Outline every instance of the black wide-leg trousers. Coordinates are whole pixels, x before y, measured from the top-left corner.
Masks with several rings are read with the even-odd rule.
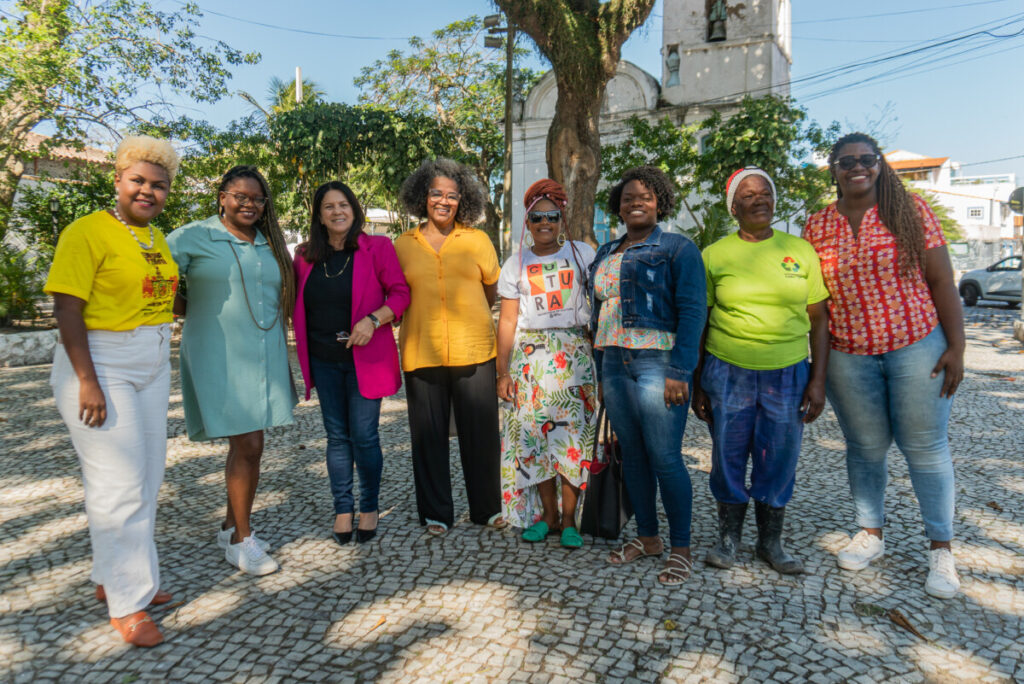
[[[454,412],[471,522],[484,524],[501,510],[500,469],[500,447],[496,387],[496,362],[492,359],[483,363],[465,366],[422,368],[404,373],[409,418],[416,498],[420,524],[425,524],[428,519],[444,523],[450,527],[454,524],[454,508],[450,476],[449,449],[450,410]]]

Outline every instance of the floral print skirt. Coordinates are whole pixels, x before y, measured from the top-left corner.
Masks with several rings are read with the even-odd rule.
[[[586,477],[581,462],[590,456],[595,438],[597,402],[594,365],[591,346],[581,329],[550,329],[546,330],[516,330],[509,371],[514,383],[514,401],[501,403],[501,432],[502,454],[501,469],[504,516],[513,525],[525,528],[540,520],[543,511],[537,485],[558,475],[578,488]]]

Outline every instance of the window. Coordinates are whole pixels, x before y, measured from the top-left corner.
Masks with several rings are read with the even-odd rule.
[[[984,207],[969,207],[967,211],[968,218],[975,219],[984,219]]]

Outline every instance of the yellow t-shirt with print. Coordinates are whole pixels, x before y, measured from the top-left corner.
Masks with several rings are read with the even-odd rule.
[[[67,294],[85,300],[83,315],[87,330],[129,331],[143,325],[154,325],[172,322],[172,306],[178,283],[178,270],[164,237],[159,229],[153,228],[153,249],[143,250],[125,225],[104,210],[82,217],[71,224],[61,233],[44,290],[50,294]],[[134,232],[143,241],[148,241],[149,231],[135,227]]]

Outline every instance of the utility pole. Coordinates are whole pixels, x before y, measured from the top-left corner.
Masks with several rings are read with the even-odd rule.
[[[295,97],[296,105],[301,105],[303,100],[303,88],[301,67],[297,66],[295,72]]]

